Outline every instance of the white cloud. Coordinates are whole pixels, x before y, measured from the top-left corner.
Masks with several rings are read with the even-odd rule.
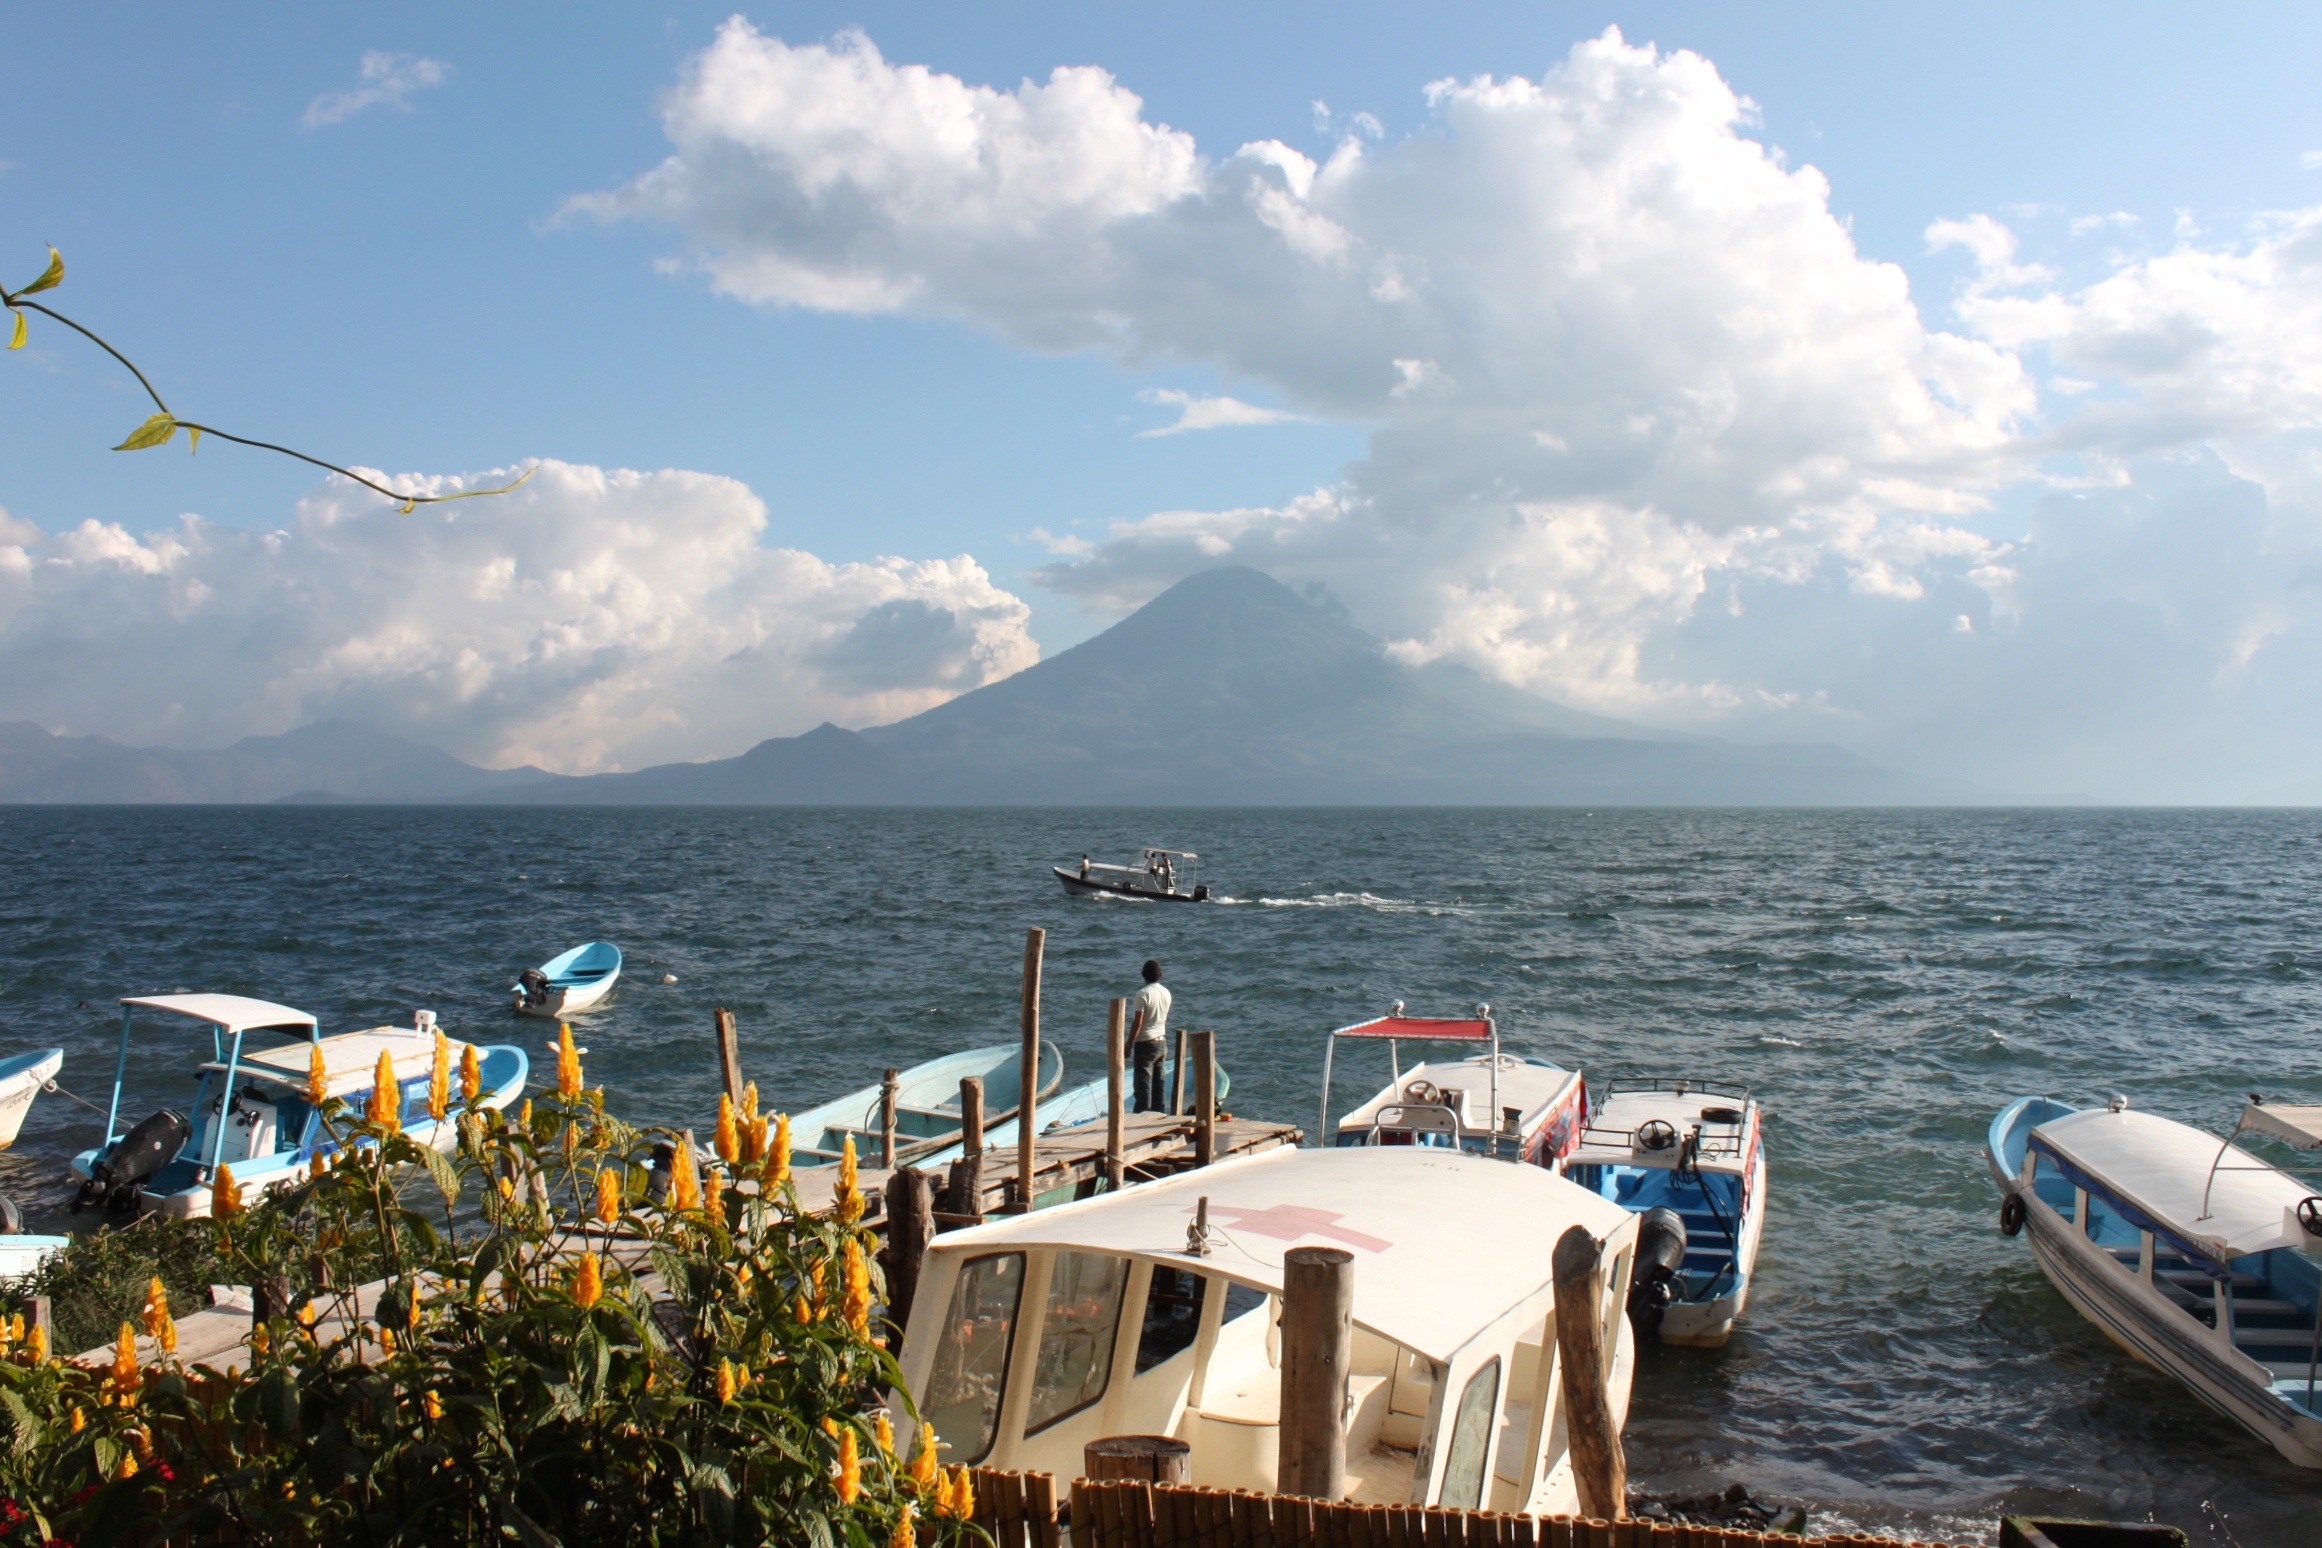
[[[825,719],[883,724],[1032,663],[1026,608],[967,557],[839,564],[765,543],[765,506],[739,482],[698,472],[606,470],[550,461],[515,494],[401,512],[335,478],[305,498],[288,528],[258,535],[189,518],[145,537],[92,521],[49,536],[20,521],[0,522],[0,652],[13,666],[0,686],[0,716],[172,745],[207,746],[340,714],[435,743],[475,761],[581,771],[734,753],[769,735],[799,732]],[[505,479],[496,471],[467,480],[416,479],[400,486],[422,493]]]
[[[2322,170],[2322,150],[2303,152],[2300,157],[2300,165],[2302,170]]]
[[[1133,605],[1193,567],[1238,560],[1329,589],[1407,659],[1451,658],[1598,710],[1789,734],[1815,730],[2056,788],[2100,788],[2066,770],[2068,747],[2103,741],[2088,706],[2107,705],[2163,744],[2230,680],[2237,695],[2302,649],[2304,524],[2322,524],[2314,438],[2322,383],[2322,212],[2281,218],[2238,245],[2205,246],[2191,212],[2179,212],[2174,248],[2074,290],[1989,214],[1933,222],[1927,240],[1974,259],[1950,328],[1929,322],[1899,268],[1861,255],[1814,167],[1792,167],[1749,134],[1755,111],[1698,55],[1631,47],[1613,30],[1538,77],[1434,82],[1421,128],[1391,142],[1358,125],[1320,163],[1272,139],[1209,157],[1101,69],[1066,69],[1007,93],[886,60],[861,36],[797,47],[732,21],[688,68],[665,108],[673,154],[649,174],[574,209],[668,223],[714,288],[754,304],[955,317],[1036,350],[1104,349],[1132,366],[1175,360],[1266,384],[1290,412],[1374,425],[1369,453],[1341,484],[1279,506],[1164,512],[1125,523],[1045,572],[1046,583],[1107,611]],[[2238,512],[2235,542],[2186,557],[2203,500]],[[2003,541],[1994,502],[2045,483],[2059,491]],[[2127,758],[2104,772],[2130,781],[2159,763]],[[2265,588],[2232,581],[2240,564],[2272,569]],[[2212,735],[2197,751],[2222,764],[2236,744]],[[2066,418],[2040,420],[2040,377]],[[2074,695],[2042,723],[2041,694]]]
[[[317,95],[306,108],[302,121],[308,129],[338,124],[372,107],[383,106],[408,111],[411,93],[439,85],[448,77],[448,66],[437,60],[412,55],[371,50],[364,53],[359,64],[359,87]]]
[[[1169,424],[1137,432],[1137,438],[1152,438],[1192,431],[1241,426],[1257,426],[1305,420],[1306,416],[1252,404],[1227,396],[1198,396],[1175,389],[1146,389],[1137,394],[1141,402],[1178,407],[1180,416]]]

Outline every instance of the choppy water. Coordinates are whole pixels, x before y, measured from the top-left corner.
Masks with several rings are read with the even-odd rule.
[[[1644,1364],[1628,1432],[1633,1479],[1669,1490],[1737,1478],[1816,1507],[1817,1521],[1980,1538],[2003,1509],[2159,1519],[2243,1548],[2322,1542],[2322,1475],[2303,1473],[2104,1341],[2045,1285],[2021,1242],[1999,1238],[1977,1148],[1991,1113],[2025,1091],[2090,1101],[2123,1090],[2140,1106],[2220,1128],[2248,1089],[2322,1102],[2314,1026],[2322,1015],[2322,814],[2297,812],[1085,811],[56,810],[0,808],[0,1047],[67,1046],[66,1085],[103,1096],[120,995],[196,988],[259,995],[316,1011],[329,1029],[407,1019],[415,1005],[486,1041],[510,1036],[503,995],[516,969],[590,936],[620,941],[630,966],[612,1001],[584,1022],[590,1076],[622,1111],[702,1125],[715,1099],[711,1007],[738,1012],[749,1073],[794,1108],[874,1079],[878,1068],[1012,1037],[1023,927],[1048,927],[1046,1024],[1078,1070],[1101,1071],[1104,1004],[1159,955],[1187,1023],[1218,1026],[1238,1111],[1312,1122],[1322,1031],[1407,999],[1414,1014],[1494,1003],[1508,1044],[1605,1075],[1698,1072],[1748,1081],[1768,1103],[1772,1205],[1745,1330],[1724,1351],[1654,1351]],[[1044,867],[1148,842],[1198,850],[1225,907],[1067,902]],[[0,1188],[53,1213],[64,1156],[91,1141],[88,1114],[50,1095],[0,1165]],[[139,1056],[143,1112],[172,1090],[181,1051],[155,1044]]]

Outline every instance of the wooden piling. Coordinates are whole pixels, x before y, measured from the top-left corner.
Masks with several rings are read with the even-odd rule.
[[[1602,1327],[1604,1280],[1600,1244],[1583,1226],[1573,1225],[1559,1238],[1552,1259],[1556,1327],[1567,1429],[1581,1511],[1592,1519],[1625,1519],[1625,1457],[1609,1398],[1609,1363]]]
[[[743,1104],[744,1088],[738,1050],[738,1037],[734,1015],[728,1008],[718,1008],[713,1012],[716,1044],[721,1077],[725,1093],[737,1109]]]
[[[952,1194],[949,1209],[953,1214],[980,1216],[982,1212],[982,1175],[985,1151],[984,1136],[984,1089],[980,1075],[962,1078],[960,1085],[961,1135],[961,1155],[951,1168]]]
[[[1188,1084],[1187,1077],[1188,1033],[1181,1027],[1176,1034],[1176,1043],[1172,1099],[1170,1110],[1171,1116],[1183,1116],[1187,1109]]]
[[[1091,1479],[1138,1479],[1150,1483],[1189,1485],[1191,1481],[1190,1443],[1167,1435],[1123,1435],[1098,1439],[1084,1445],[1084,1476]]]
[[[51,1302],[47,1295],[35,1295],[31,1299],[28,1333],[34,1327],[41,1333],[41,1347],[55,1352],[54,1329]]]
[[[894,1171],[885,1186],[884,1211],[888,1229],[887,1304],[897,1337],[896,1348],[900,1350],[900,1334],[907,1327],[926,1250],[935,1233],[932,1177],[917,1168],[907,1167]]]
[[[1213,1030],[1190,1032],[1190,1044],[1194,1066],[1195,1103],[1194,1122],[1195,1165],[1205,1167],[1213,1163],[1215,1155],[1216,1100],[1215,1095],[1215,1034]]]
[[[1020,1095],[1017,1113],[1018,1155],[1018,1213],[1030,1213],[1036,1196],[1035,1151],[1040,1058],[1039,1027],[1039,1005],[1045,930],[1035,927],[1026,931],[1021,993]]]
[[[1344,1419],[1351,1346],[1352,1252],[1337,1248],[1293,1247],[1284,1254],[1277,1485],[1283,1494],[1338,1500],[1344,1493],[1346,1450]]]
[[[883,1075],[880,1104],[881,1148],[881,1169],[892,1170],[896,1165],[896,1132],[899,1071],[894,1068],[886,1068]]]
[[[1124,1119],[1124,1072],[1127,999],[1115,998],[1109,1004],[1107,1035],[1108,1122],[1105,1161],[1108,1190],[1117,1192],[1125,1186],[1125,1167],[1122,1154]]]

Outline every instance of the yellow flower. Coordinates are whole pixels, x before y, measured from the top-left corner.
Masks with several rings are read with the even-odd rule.
[[[849,1134],[844,1140],[837,1189],[836,1215],[840,1225],[852,1228],[863,1216],[865,1204],[858,1186],[858,1168],[853,1136]]]
[[[37,1365],[46,1363],[49,1353],[47,1329],[35,1323],[29,1332],[26,1343],[26,1348],[32,1364]]]
[[[773,1167],[767,1181],[770,1187],[779,1187],[790,1179],[791,1126],[788,1114],[779,1114],[775,1117],[771,1144],[767,1153]]]
[[[752,1167],[764,1157],[767,1146],[767,1119],[755,1116],[743,1116],[738,1123],[739,1162],[745,1168]]]
[[[323,1053],[318,1043],[310,1043],[309,1073],[304,1093],[309,1103],[318,1107],[322,1105],[328,1094],[328,1075]]]
[[[716,1170],[710,1170],[703,1179],[704,1193],[704,1210],[716,1221],[724,1221],[723,1200],[724,1175]]]
[[[167,1291],[160,1276],[154,1275],[150,1281],[147,1300],[142,1315],[147,1335],[153,1339],[164,1354],[174,1354],[177,1342],[176,1329],[168,1307]]]
[[[109,1373],[109,1383],[125,1405],[133,1401],[133,1395],[142,1387],[141,1366],[137,1355],[135,1327],[125,1319],[121,1324],[115,1347],[115,1357]]]
[[[623,1180],[619,1170],[605,1167],[598,1172],[595,1187],[594,1219],[610,1226],[621,1218],[623,1199]]]
[[[803,1325],[814,1321],[814,1314],[805,1296],[801,1295],[794,1298],[793,1310],[794,1320]]]
[[[395,1352],[395,1338],[393,1330],[382,1323],[377,1330],[379,1344],[383,1357],[391,1358]]]
[[[730,1164],[738,1160],[741,1153],[735,1108],[730,1098],[722,1092],[719,1097],[713,1149],[721,1160]]]
[[[374,1075],[374,1083],[366,1108],[366,1120],[389,1134],[400,1133],[401,1094],[389,1052],[382,1048]]]
[[[894,1440],[891,1418],[887,1411],[881,1409],[874,1418],[874,1438],[881,1452],[891,1458],[894,1456]]]
[[[759,1114],[759,1098],[758,1089],[754,1081],[746,1084],[743,1095],[741,1112],[744,1120],[755,1120]]]
[[[572,1294],[576,1305],[585,1311],[597,1304],[603,1293],[602,1261],[598,1253],[591,1251],[583,1254],[575,1271]]]
[[[424,1393],[423,1406],[427,1418],[432,1421],[441,1421],[444,1415],[444,1407],[436,1390],[430,1389]]]
[[[407,1330],[416,1331],[420,1324],[422,1313],[421,1299],[416,1285],[407,1284],[408,1293],[406,1298],[404,1323]]]
[[[243,1206],[243,1197],[229,1166],[221,1164],[212,1181],[211,1213],[214,1218],[229,1219],[241,1213]]]
[[[557,1051],[557,1087],[559,1098],[569,1101],[579,1096],[583,1086],[582,1069],[569,1024],[560,1021]]]
[[[721,1405],[733,1402],[737,1389],[736,1373],[730,1359],[721,1358],[715,1381],[716,1396]]]
[[[672,1183],[669,1202],[672,1210],[679,1213],[699,1209],[702,1201],[698,1172],[690,1143],[681,1138],[676,1146],[672,1167]]]
[[[296,1319],[300,1326],[309,1329],[314,1327],[318,1319],[313,1303],[310,1301],[300,1306],[296,1314]]]
[[[533,1126],[533,1105],[530,1098],[526,1097],[522,1102],[519,1113],[519,1127],[529,1134]]]
[[[889,1548],[916,1548],[915,1505],[907,1499],[902,1505],[896,1523],[889,1540]]]
[[[868,1336],[871,1301],[867,1260],[857,1236],[849,1235],[843,1247],[843,1266],[844,1286],[841,1304],[841,1310],[848,1326],[858,1336]]]
[[[117,1481],[133,1478],[139,1470],[136,1459],[129,1450],[125,1449],[120,1453],[112,1478]]]
[[[4,1334],[0,1336],[0,1342],[14,1343],[22,1341],[26,1333],[26,1324],[23,1314],[19,1312],[9,1318]]]
[[[939,1516],[950,1516],[953,1512],[953,1493],[949,1471],[939,1468],[934,1475],[931,1504],[933,1513]]]
[[[975,1495],[971,1476],[967,1466],[963,1464],[954,1469],[953,1505],[954,1513],[961,1519],[972,1519],[975,1508]]]
[[[482,1089],[480,1066],[475,1044],[463,1044],[460,1065],[461,1092],[464,1101],[472,1105],[480,1099]]]
[[[450,1063],[448,1039],[440,1028],[434,1031],[434,1052],[428,1091],[428,1110],[433,1119],[441,1121],[448,1113]]]
[[[821,1428],[827,1436],[836,1441],[840,1433],[840,1425],[835,1416],[825,1415],[819,1422]]]
[[[917,1448],[909,1469],[910,1478],[923,1491],[936,1487],[939,1476],[938,1449],[937,1439],[931,1425],[922,1422],[918,1428]]]
[[[69,1418],[69,1428],[72,1433],[78,1433],[85,1428],[86,1421],[83,1409],[78,1405],[74,1405],[71,1410]]]
[[[512,1199],[514,1195],[514,1183],[510,1177],[503,1175],[498,1180],[498,1190],[504,1199]]]
[[[247,1340],[249,1346],[254,1353],[261,1355],[267,1353],[270,1347],[270,1335],[267,1327],[262,1324],[253,1328]]]
[[[837,1488],[841,1505],[852,1505],[861,1494],[860,1460],[856,1432],[852,1426],[842,1428],[839,1438],[839,1450]]]

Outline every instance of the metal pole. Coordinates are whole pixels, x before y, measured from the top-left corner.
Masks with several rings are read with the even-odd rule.
[[[1326,1040],[1326,1054],[1322,1085],[1321,1103],[1315,1135],[1318,1148],[1327,1148],[1330,1143],[1329,1129],[1330,1095],[1337,1034],[1333,1032]]]
[[[228,1118],[233,1110],[234,1084],[238,1071],[238,1058],[244,1035],[242,1029],[236,1029],[217,1116],[214,1121],[209,1164],[212,1169],[216,1167],[222,1154],[223,1135]],[[398,1119],[401,1115],[400,1091],[398,1087]]]
[[[111,1105],[108,1116],[105,1144],[109,1148],[115,1139],[118,1109],[125,1072],[133,1012],[131,1007],[123,1005],[120,1041]]]

